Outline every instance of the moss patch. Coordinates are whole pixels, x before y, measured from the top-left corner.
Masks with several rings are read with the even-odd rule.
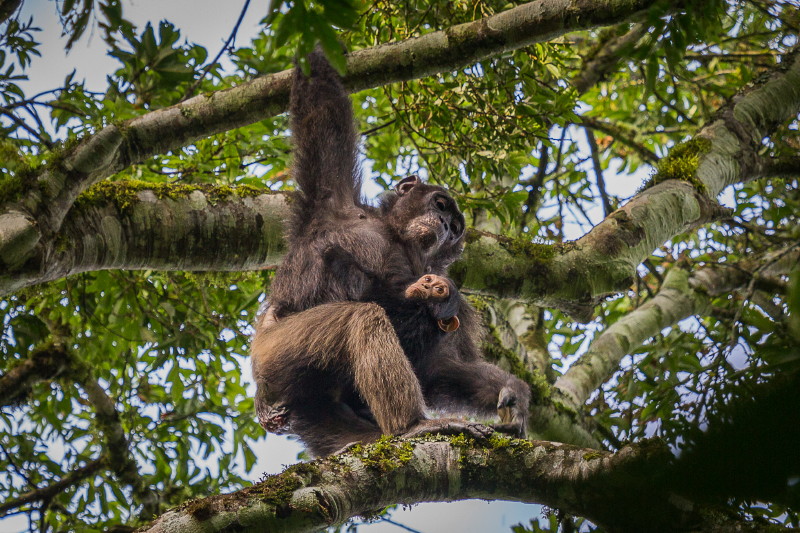
[[[317,461],[306,463],[300,463],[287,468],[281,474],[264,478],[257,484],[240,492],[241,497],[246,498],[252,495],[264,502],[276,506],[276,517],[284,518],[291,514],[290,502],[295,491],[305,486],[312,485],[322,477],[322,472]]]
[[[185,199],[192,193],[196,191],[202,192],[211,206],[234,197],[253,197],[271,193],[272,191],[247,185],[230,186],[226,185],[155,183],[137,180],[127,180],[125,181],[102,181],[92,186],[76,199],[75,205],[79,208],[98,206],[113,202],[120,210],[124,210],[139,201],[138,193],[144,191],[152,191],[156,198],[178,200]]]
[[[23,190],[23,182],[21,178],[17,176],[13,176],[9,174],[0,175],[0,205],[16,199],[20,196]]]
[[[583,455],[583,459],[587,461],[591,461],[592,460],[601,458],[605,455],[599,452],[588,452]]]
[[[667,156],[659,161],[656,166],[656,173],[640,189],[644,190],[664,181],[674,179],[688,182],[699,192],[705,195],[708,191],[706,185],[697,178],[697,170],[702,156],[710,151],[713,143],[708,139],[701,137],[696,137],[673,147]]]
[[[366,466],[385,473],[396,469],[408,463],[413,457],[414,446],[409,442],[399,440],[390,436],[383,436],[372,444],[364,445],[359,444],[352,447],[349,451],[352,455],[358,458]]]
[[[504,361],[508,364],[508,370],[531,386],[532,395],[535,403],[541,403],[541,401],[550,397],[551,393],[551,387],[545,375],[539,372],[529,370],[517,353],[503,346],[495,327],[491,325],[487,325],[488,334],[481,348],[486,357],[486,359],[493,362]]]

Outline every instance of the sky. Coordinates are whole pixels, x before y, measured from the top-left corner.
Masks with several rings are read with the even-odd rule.
[[[41,57],[35,57],[28,71],[29,80],[20,83],[26,94],[30,95],[58,87],[72,70],[76,70],[75,80],[85,79],[88,90],[105,91],[107,75],[117,69],[120,63],[105,54],[105,46],[97,29],[89,29],[68,54],[65,50],[66,39],[61,35],[62,29],[57,14],[57,3],[51,0],[25,0],[19,18],[25,21],[33,15],[36,26],[43,30],[34,36],[41,44]],[[480,499],[449,503],[423,504],[395,510],[390,518],[404,527],[388,522],[378,522],[359,526],[358,530],[367,533],[398,533],[410,529],[424,533],[457,531],[461,533],[475,533],[491,531],[510,531],[510,527],[519,523],[526,524],[541,514],[541,506],[507,502],[487,502]],[[228,37],[244,4],[244,0],[223,3],[218,0],[123,0],[125,16],[141,29],[149,21],[156,25],[162,18],[173,22],[181,31],[182,38],[206,46],[210,58],[214,57]],[[247,476],[255,482],[265,473],[278,473],[286,466],[297,462],[297,455],[303,448],[297,443],[282,436],[270,435],[259,440],[253,448],[259,460]],[[237,37],[236,44],[245,46],[259,30],[259,21],[267,14],[268,0],[252,0]],[[25,515],[0,519],[0,533],[15,533],[29,530]],[[249,375],[249,364],[242,364],[243,373]]]

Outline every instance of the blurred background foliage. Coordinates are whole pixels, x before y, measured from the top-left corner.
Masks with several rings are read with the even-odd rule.
[[[371,196],[412,172],[449,187],[472,226],[550,244],[577,238],[632,195],[670,147],[690,137],[734,93],[775,66],[780,56],[796,43],[800,17],[796,3],[767,0],[692,2],[680,14],[666,14],[670,4],[656,5],[639,22],[568,35],[433,77],[366,90],[353,96]],[[82,274],[21,291],[1,301],[0,373],[6,373],[36,353],[55,346],[87,367],[115,404],[141,473],[162,499],[162,509],[191,498],[234,489],[249,482],[240,475],[254,464],[252,443],[263,435],[253,418],[247,379],[243,377],[251,324],[272,275],[268,264],[263,272],[233,274],[111,271]],[[52,160],[61,146],[111,124],[292,66],[296,52],[307,53],[318,40],[338,68],[343,68],[343,52],[412,37],[499,12],[517,4],[503,1],[335,0],[276,2],[251,42],[217,52],[187,41],[169,20],[137,27],[127,19],[120,0],[66,0],[51,5],[60,12],[67,48],[95,31],[118,64],[103,92],[91,91],[74,72],[50,91],[27,95],[18,83],[39,57],[41,35],[34,20],[8,19],[1,28],[0,45],[0,202],[14,195],[12,176]],[[605,430],[607,447],[657,434],[677,444],[732,383],[755,382],[779,368],[797,367],[797,332],[786,317],[789,298],[798,299],[797,275],[793,282],[781,277],[769,288],[754,286],[714,299],[712,313],[671,326],[627,357],[616,375],[592,398],[586,408]],[[579,325],[557,311],[539,310],[547,365],[561,373],[600,331],[656,295],[667,271],[679,264],[730,264],[797,244],[800,195],[796,178],[760,179],[728,189],[723,198],[733,210],[731,218],[668,241],[643,263],[630,289],[598,306],[594,322]],[[9,501],[36,487],[45,486],[104,455],[106,443],[79,379],[62,374],[38,383],[0,413],[0,491]],[[245,184],[291,190],[287,116],[280,116],[220,134],[124,170],[112,178],[177,183]],[[130,490],[102,470],[40,505],[24,507],[42,529],[83,530],[133,522],[137,510],[111,503],[130,500]],[[614,67],[588,87],[576,88],[574,82],[610,40],[638,30],[642,35],[620,51]],[[797,154],[800,142],[796,121],[764,141],[763,153],[776,156]],[[783,508],[741,503],[750,513],[797,525],[797,515]]]

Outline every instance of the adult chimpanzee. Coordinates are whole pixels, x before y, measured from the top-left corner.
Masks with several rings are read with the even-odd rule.
[[[381,434],[416,435],[433,432],[486,435],[488,427],[455,419],[426,419],[425,408],[468,409],[484,414],[501,412],[502,429],[525,432],[530,392],[523,381],[479,358],[480,325],[474,310],[458,295],[460,328],[432,345],[430,351],[409,359],[398,336],[410,335],[400,327],[397,332],[389,316],[394,312],[391,302],[386,308],[369,300],[380,291],[399,301],[406,288],[425,274],[442,275],[463,249],[465,219],[445,189],[424,183],[415,176],[401,180],[393,192],[382,196],[378,208],[366,204],[361,197],[361,178],[356,159],[356,135],[350,101],[337,75],[319,52],[310,55],[311,77],[296,69],[290,104],[294,150],[292,176],[299,188],[288,229],[288,251],[273,281],[269,307],[257,323],[251,351],[254,378],[257,384],[256,407],[261,422],[267,430],[285,429],[301,438],[311,453],[318,456],[331,453],[354,441],[375,441]]]

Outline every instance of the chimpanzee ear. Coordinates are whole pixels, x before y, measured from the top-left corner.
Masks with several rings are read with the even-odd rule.
[[[448,333],[457,330],[460,326],[460,321],[456,315],[448,319],[438,319],[438,325],[441,330]]]
[[[401,180],[395,187],[395,191],[401,196],[409,192],[413,187],[417,185],[421,182],[420,178],[416,175],[411,175]]]

